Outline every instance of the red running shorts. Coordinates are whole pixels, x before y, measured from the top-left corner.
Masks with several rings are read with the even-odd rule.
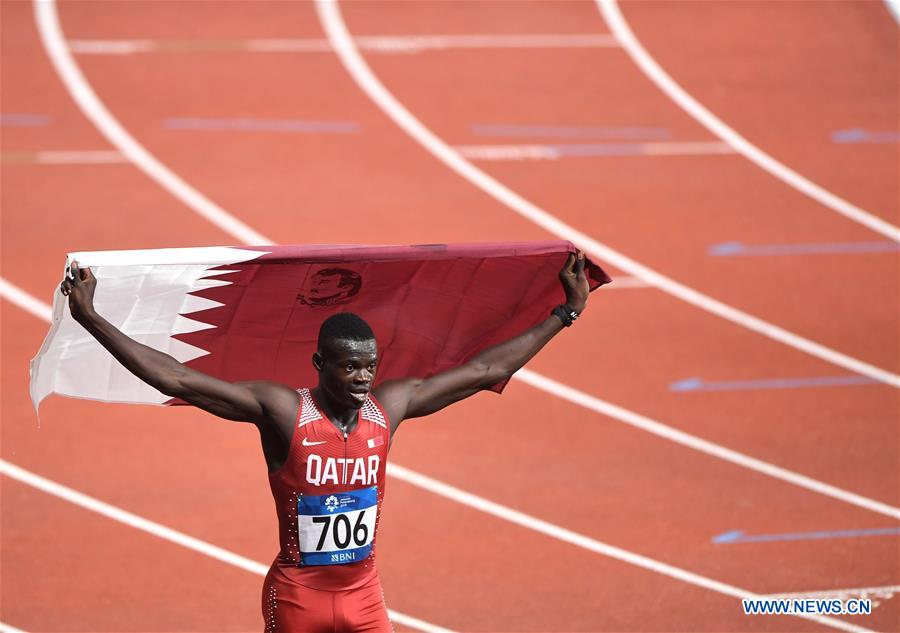
[[[393,631],[387,612],[379,577],[375,575],[372,580],[358,588],[346,591],[331,591],[314,589],[292,582],[274,565],[267,575],[263,586],[262,601],[262,611],[265,624],[265,633],[323,633],[354,632],[389,633]]]

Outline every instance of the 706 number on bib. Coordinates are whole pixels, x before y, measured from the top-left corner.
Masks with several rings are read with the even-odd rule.
[[[298,543],[302,565],[322,565],[345,564],[362,561],[371,554],[377,518],[377,486],[363,489],[323,495],[302,495],[298,497],[297,526]]]
[[[351,528],[350,520],[346,514],[316,516],[310,518],[313,524],[324,524],[316,547],[316,551],[322,550],[330,529],[334,544],[340,549],[346,549],[352,541],[356,548],[367,544],[368,540],[369,529],[363,519],[366,512],[362,511],[358,515],[355,525]]]

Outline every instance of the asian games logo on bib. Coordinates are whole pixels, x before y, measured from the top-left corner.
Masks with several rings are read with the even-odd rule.
[[[324,505],[329,511],[329,512],[333,512],[338,506],[338,500],[336,496],[332,495],[325,500]]]

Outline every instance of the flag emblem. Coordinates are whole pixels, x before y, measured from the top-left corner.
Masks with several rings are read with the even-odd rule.
[[[368,448],[372,449],[373,448],[383,445],[384,441],[382,435],[377,437],[368,439],[367,444]]]

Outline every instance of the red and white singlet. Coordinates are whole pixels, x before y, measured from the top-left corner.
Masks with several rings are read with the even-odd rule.
[[[285,465],[268,476],[279,520],[280,552],[273,565],[285,579],[312,589],[331,591],[346,591],[364,586],[376,577],[374,543],[385,485],[387,456],[390,440],[388,419],[375,399],[370,395],[360,410],[357,426],[345,436],[322,412],[308,389],[298,390],[302,400]]]

